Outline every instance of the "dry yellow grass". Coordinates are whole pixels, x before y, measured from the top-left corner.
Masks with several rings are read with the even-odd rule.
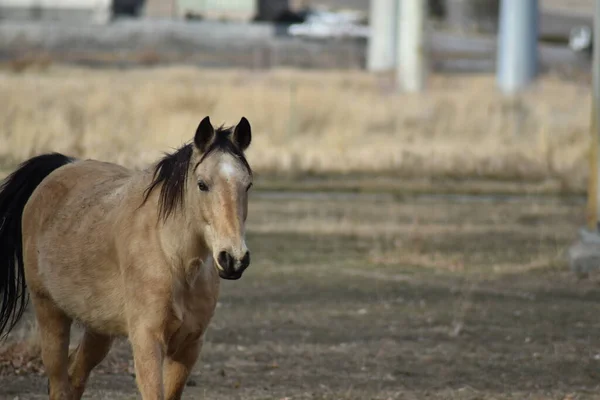
[[[510,100],[498,95],[493,76],[434,76],[428,93],[420,95],[393,94],[390,79],[359,72],[310,72],[279,70],[268,72],[209,70],[181,67],[129,70],[94,70],[53,66],[43,70],[29,70],[22,73],[0,70],[0,94],[4,104],[0,109],[0,160],[7,166],[43,151],[58,151],[82,157],[93,157],[139,167],[154,160],[163,152],[190,140],[199,120],[209,114],[215,123],[235,123],[243,115],[250,119],[256,135],[248,157],[258,172],[294,172],[317,173],[355,172],[393,173],[414,177],[445,176],[514,179],[560,179],[573,187],[584,188],[586,179],[590,96],[589,87],[547,76],[519,99]]]

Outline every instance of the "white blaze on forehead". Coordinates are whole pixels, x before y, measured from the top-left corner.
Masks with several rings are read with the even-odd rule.
[[[226,177],[231,177],[236,174],[236,169],[234,165],[230,162],[232,161],[227,160],[227,161],[222,162],[220,168],[221,174],[225,176]]]
[[[221,158],[221,161],[219,167],[219,171],[221,176],[226,179],[232,179],[239,175],[241,171],[240,171],[239,167],[236,162],[231,156],[228,155]]]

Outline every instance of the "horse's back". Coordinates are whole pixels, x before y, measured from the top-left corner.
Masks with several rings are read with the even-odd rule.
[[[98,330],[121,331],[123,327],[118,314],[122,313],[120,276],[115,244],[114,230],[130,191],[127,187],[133,172],[119,165],[91,160],[84,160],[74,162],[58,169],[48,176],[30,197],[23,214],[23,245],[26,275],[30,289],[51,297],[62,309],[73,317],[88,322],[92,321]]]
[[[82,229],[85,225],[84,221],[90,218],[91,214],[111,212],[111,207],[116,206],[119,200],[117,196],[124,184],[132,174],[129,170],[119,165],[92,160],[85,160],[71,163],[56,170],[43,181],[34,192],[26,205],[23,216],[24,230],[31,234],[44,232],[55,229],[60,226],[69,230],[77,230],[78,225]],[[66,221],[71,223],[65,226]]]

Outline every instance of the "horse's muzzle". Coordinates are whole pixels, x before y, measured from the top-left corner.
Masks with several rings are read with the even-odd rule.
[[[243,273],[247,268],[250,264],[250,254],[248,250],[240,260],[236,260],[230,253],[225,251],[221,251],[215,261],[215,263],[219,273],[219,276],[223,279],[231,280],[235,280],[240,279]]]

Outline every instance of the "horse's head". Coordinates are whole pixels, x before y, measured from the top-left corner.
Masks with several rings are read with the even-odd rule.
[[[185,145],[174,153],[166,155],[155,167],[152,181],[146,189],[143,202],[146,202],[155,189],[161,187],[158,199],[159,215],[165,220],[178,211],[183,211],[182,229],[189,229],[199,236],[197,244],[211,252],[220,277],[224,279],[239,279],[250,262],[250,255],[245,242],[245,225],[248,203],[248,192],[252,184],[252,172],[244,154],[251,141],[251,128],[249,122],[243,117],[236,127],[214,129],[208,116],[201,121],[196,131],[193,143]]]
[[[195,219],[201,223],[206,243],[212,252],[220,278],[234,280],[239,279],[250,263],[250,254],[245,241],[245,225],[248,207],[248,192],[252,185],[252,171],[244,156],[244,151],[249,147],[251,140],[251,126],[246,118],[242,118],[236,127],[229,129],[214,129],[208,116],[199,123],[194,139],[194,148],[188,180],[191,186],[188,191],[188,197]]]

